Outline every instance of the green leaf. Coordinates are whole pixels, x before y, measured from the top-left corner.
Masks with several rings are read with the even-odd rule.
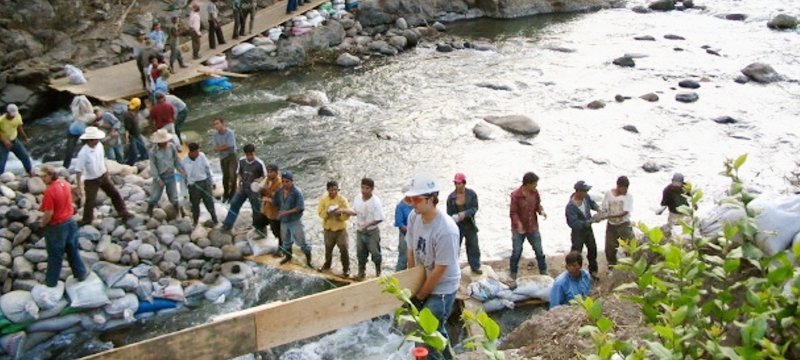
[[[688,307],[684,305],[679,308],[674,312],[672,316],[673,318],[672,320],[674,324],[679,325],[677,324],[682,324],[683,322],[686,318],[689,312],[689,311]]]
[[[599,329],[595,326],[589,325],[585,325],[578,329],[578,334],[582,336],[590,336],[595,333],[599,331]]]
[[[613,328],[614,324],[611,320],[604,316],[602,316],[596,323],[598,328],[601,332],[606,333]]]
[[[620,292],[626,290],[626,289],[637,288],[637,284],[635,283],[630,282],[621,285],[614,289],[615,292]]]
[[[747,159],[747,154],[743,154],[737,158],[733,163],[734,169],[738,170],[746,161]]]
[[[734,350],[733,348],[723,346],[719,346],[718,349],[721,355],[723,355],[727,358],[731,360],[740,360],[741,358]]]
[[[733,182],[731,185],[731,195],[736,195],[740,193],[743,189],[743,184],[742,184],[738,182]]]
[[[651,229],[650,230],[647,234],[650,239],[652,243],[659,243],[663,240],[664,235],[662,231],[659,227],[655,227]]]
[[[613,346],[611,343],[605,343],[597,349],[598,355],[599,355],[601,359],[610,359],[614,353]]]
[[[674,357],[671,351],[664,347],[661,343],[650,341],[645,340],[647,347],[653,354],[658,359],[670,359]]]
[[[423,342],[438,351],[441,352],[446,348],[447,344],[447,340],[440,332],[436,332],[430,335],[422,335]]]
[[[672,342],[674,339],[675,334],[673,329],[669,327],[665,326],[654,326],[653,329],[655,332],[663,338],[665,342]]]
[[[744,242],[742,245],[742,251],[745,258],[753,260],[759,260],[763,257],[763,253],[758,247],[753,244],[749,242]]]
[[[597,299],[589,310],[588,313],[589,316],[594,322],[602,316],[603,303],[603,299]]]
[[[723,269],[724,269],[726,273],[730,274],[731,273],[739,268],[741,264],[741,260],[737,258],[730,258],[726,259],[723,265]]]
[[[482,311],[477,314],[477,319],[484,331],[487,339],[488,340],[493,342],[499,338],[500,332],[500,326],[484,312]]]
[[[419,324],[423,331],[427,334],[432,334],[438,329],[439,325],[439,321],[431,311],[430,309],[426,307],[419,313]]]
[[[613,346],[614,350],[620,353],[625,356],[626,356],[630,355],[633,351],[633,347],[630,343],[623,341],[618,340],[614,341]]]
[[[800,259],[800,242],[797,242],[793,247],[792,249],[795,259]]]

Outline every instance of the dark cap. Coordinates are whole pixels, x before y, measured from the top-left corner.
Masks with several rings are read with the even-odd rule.
[[[288,171],[284,171],[281,175],[281,176],[283,180],[288,180],[293,182],[293,176],[292,172]]]
[[[574,189],[577,191],[589,191],[591,188],[591,186],[584,181],[583,180],[577,181],[574,186]]]
[[[266,165],[266,169],[269,171],[278,171],[278,169],[279,169],[277,165],[273,163]]]

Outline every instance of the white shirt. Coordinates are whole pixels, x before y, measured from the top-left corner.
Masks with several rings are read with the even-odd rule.
[[[187,174],[187,181],[190,185],[207,179],[211,179],[210,165],[204,153],[200,152],[197,158],[193,160],[188,156],[184,157],[181,162]]]
[[[630,222],[630,215],[633,210],[633,196],[629,192],[625,195],[615,196],[613,195],[614,189],[607,191],[606,193],[601,208],[604,214],[619,214],[623,212],[628,212],[624,217],[614,217],[608,218],[608,223],[612,225],[619,225],[625,223]]]
[[[357,195],[354,200],[353,205],[353,209],[357,214],[357,222],[359,229],[363,228],[366,224],[379,220],[384,220],[384,216],[381,201],[374,193],[369,200],[365,201],[363,200],[362,195]],[[367,230],[371,230],[375,229],[379,226],[376,224],[364,229]]]
[[[177,113],[187,108],[187,107],[184,101],[183,101],[175,95],[167,94],[165,97],[167,101],[168,102],[174,107],[176,115],[177,117]]]
[[[75,171],[81,173],[84,180],[93,180],[99,178],[104,175],[107,171],[105,163],[104,150],[102,143],[99,143],[93,148],[87,145],[84,145],[79,152],[75,164]]]
[[[192,11],[189,16],[189,27],[193,29],[194,30],[196,34],[200,34],[202,32],[200,31],[201,25],[201,18],[199,12]]]

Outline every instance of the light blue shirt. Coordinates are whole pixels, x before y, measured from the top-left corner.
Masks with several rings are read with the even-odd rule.
[[[192,160],[189,156],[184,157],[181,162],[187,174],[187,181],[189,185],[212,178],[209,163],[204,153],[200,152],[196,159]]]
[[[579,295],[586,297],[591,289],[591,277],[588,271],[582,268],[578,279],[574,278],[566,271],[562,272],[555,280],[550,295],[549,308],[567,304],[574,298]]]
[[[162,31],[150,31],[149,36],[150,40],[154,42],[159,48],[163,48],[164,45],[166,41],[166,34]]]

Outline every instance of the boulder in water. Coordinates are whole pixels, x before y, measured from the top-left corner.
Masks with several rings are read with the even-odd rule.
[[[644,6],[638,5],[639,6],[634,6],[631,10],[636,13],[643,14],[650,13],[650,10]]]
[[[361,64],[361,60],[357,56],[347,53],[343,53],[337,58],[336,63],[339,65],[343,67],[353,67],[357,66]]]
[[[676,93],[675,99],[680,102],[687,103],[691,103],[695,102],[699,99],[699,95],[697,93],[693,92],[682,92],[677,94]]]
[[[522,135],[534,135],[540,133],[540,126],[531,119],[523,115],[509,115],[505,116],[489,116],[484,119],[490,123],[498,126],[509,132]]]
[[[644,164],[643,163],[642,169],[646,172],[650,173],[654,173],[660,171],[661,167],[654,162],[650,161],[649,161]]]
[[[679,82],[679,86],[683,88],[695,89],[700,88],[700,84],[696,81],[687,79],[688,80],[683,80]]]
[[[681,36],[672,34],[668,34],[664,35],[664,38],[670,40],[685,40],[685,38]]]
[[[624,56],[620,57],[613,60],[612,63],[618,66],[625,67],[635,67],[635,63],[632,57]]]
[[[673,0],[658,0],[651,3],[650,3],[648,7],[653,10],[660,11],[670,11],[675,9],[675,4]]]
[[[770,65],[762,63],[752,63],[740,71],[749,78],[757,82],[762,83],[769,83],[779,81],[781,80],[781,77]]]
[[[595,100],[587,104],[587,108],[592,109],[601,109],[605,107],[606,105],[603,101],[599,100]]]
[[[733,21],[743,21],[748,17],[746,16],[748,15],[744,14],[732,13],[734,14],[729,14],[725,15],[725,19]]]
[[[451,52],[453,51],[453,47],[449,44],[443,43],[439,44],[437,44],[436,49],[439,52],[445,52],[443,53]]]
[[[494,140],[493,130],[490,126],[482,122],[480,122],[473,127],[473,133],[478,139],[483,140]]]
[[[629,132],[638,134],[639,132],[637,128],[633,125],[627,125],[623,126],[623,129]]]
[[[787,29],[794,29],[797,25],[798,22],[796,17],[785,14],[778,14],[770,20],[767,24],[768,27],[772,29],[782,30]]]
[[[729,116],[720,116],[722,117],[717,117],[713,119],[713,121],[719,124],[733,124],[737,123],[737,120]]]

